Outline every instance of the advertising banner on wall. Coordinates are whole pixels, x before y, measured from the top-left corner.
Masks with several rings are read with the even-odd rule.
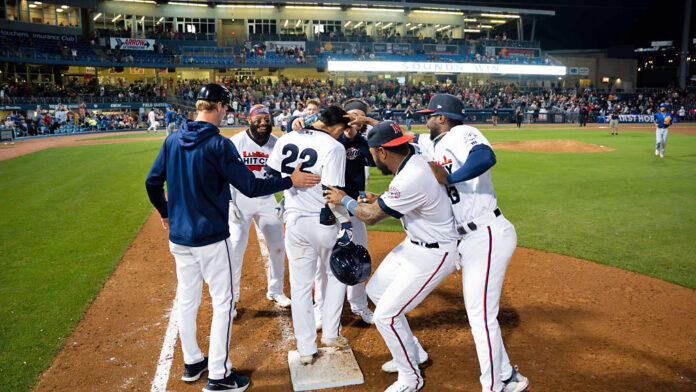
[[[71,42],[76,42],[78,37],[71,35],[65,35],[44,33],[32,32],[16,31],[12,30],[0,29],[0,36],[8,38],[21,38],[42,39],[58,41]]]
[[[342,61],[328,60],[328,70],[332,72],[400,72],[427,73],[457,73],[490,74],[535,75],[561,76],[566,74],[566,66],[498,64],[478,63],[450,63],[383,61]]]
[[[120,50],[137,50],[150,51],[154,50],[155,40],[149,39],[122,38],[115,38],[111,37],[110,40],[110,44],[113,49],[120,45]]]
[[[654,116],[647,114],[627,114],[625,115],[619,115],[619,123],[654,123]],[[597,116],[597,123],[609,123],[611,119],[610,116]],[[676,117],[675,120],[676,123]]]

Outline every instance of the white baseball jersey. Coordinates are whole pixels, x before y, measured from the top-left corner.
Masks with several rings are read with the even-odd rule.
[[[267,160],[274,148],[278,139],[275,135],[271,135],[265,144],[261,146],[252,138],[248,130],[238,133],[230,138],[238,151],[245,164],[254,174],[258,178],[263,178],[266,176],[265,167]],[[232,198],[238,206],[243,205],[248,205],[254,200],[247,197],[237,190],[232,186],[230,186]],[[256,198],[257,199],[263,199],[274,198],[273,194]]]
[[[491,212],[497,208],[497,200],[491,178],[490,170],[473,179],[446,186],[447,192],[451,202],[457,224],[462,225],[472,221],[478,217]],[[450,174],[462,167],[473,147],[480,144],[492,146],[479,130],[470,126],[460,125],[453,128],[435,141],[429,143],[423,153],[429,160],[433,160],[444,167]]]
[[[285,203],[285,215],[296,214],[300,216],[319,215],[321,209],[325,207],[321,185],[344,187],[346,158],[345,147],[330,135],[322,131],[310,129],[305,129],[289,133],[279,138],[267,162],[269,167],[282,173],[283,177],[289,176],[298,164],[303,163],[302,170],[319,175],[322,182],[312,187],[300,188],[291,188],[284,191]]]
[[[448,243],[456,241],[459,237],[455,227],[452,211],[446,194],[433,175],[427,162],[421,155],[411,154],[404,159],[400,166],[399,170],[390,183],[388,190],[382,194],[378,200],[379,206],[387,213],[396,218],[400,218],[409,239],[413,241],[425,243]]]

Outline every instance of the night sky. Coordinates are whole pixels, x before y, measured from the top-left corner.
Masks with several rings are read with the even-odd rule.
[[[480,1],[473,0],[464,2],[451,1],[450,4],[467,4],[479,6],[528,8],[538,9],[555,10],[557,15],[537,22],[535,39],[540,41],[543,50],[566,49],[603,49],[611,46],[630,45],[637,47],[649,47],[651,41],[666,40],[681,41],[685,0],[634,0],[630,1],[594,0],[578,0],[574,1],[552,0],[515,1],[514,0]],[[696,37],[696,27],[694,10],[696,6],[692,4],[690,37]],[[512,38],[516,37],[516,27],[510,23],[508,35]],[[529,39],[532,24],[525,23],[525,38]],[[443,1],[421,1],[425,3],[443,3]]]

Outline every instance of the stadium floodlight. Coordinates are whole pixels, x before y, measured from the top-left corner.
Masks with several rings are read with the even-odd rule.
[[[512,18],[519,19],[520,15],[499,14],[483,13],[482,13],[481,16],[489,17],[494,18]]]
[[[226,8],[262,8],[266,9],[270,8],[274,8],[274,6],[272,5],[260,5],[240,4],[218,4],[217,7]]]
[[[355,11],[386,12],[395,12],[399,13],[404,11],[403,9],[391,8],[378,8],[358,7],[351,7],[350,9],[351,11]]]
[[[66,5],[62,5],[61,8],[66,9],[68,9],[70,7]]]
[[[159,25],[164,19],[164,17],[161,17],[156,24],[157,25]]]
[[[383,26],[382,25],[382,29],[386,29],[392,26],[393,24],[393,22],[391,22],[387,24]]]
[[[117,15],[115,18],[112,19],[112,23],[115,22],[122,17],[122,14]]]
[[[352,22],[353,21],[348,21],[344,24],[344,28],[349,26]]]
[[[508,23],[504,20],[491,20],[487,22],[489,22],[490,23],[497,24],[501,24]]]
[[[64,10],[60,8],[56,9],[56,12],[63,12]]]
[[[465,27],[464,32],[476,33],[480,33],[482,31],[479,29],[466,29]]]
[[[29,4],[29,8],[35,8],[38,6],[35,4]]]
[[[209,5],[205,4],[197,3],[179,2],[170,2],[168,3],[169,5],[186,6],[207,7]]]
[[[361,26],[361,25],[365,22],[361,21],[356,25],[355,24],[355,28],[357,28]]]
[[[126,2],[138,3],[153,4],[157,4],[156,1],[146,0],[117,0],[115,1]]]
[[[412,12],[416,13],[431,14],[439,14],[458,15],[462,15],[462,12],[460,11],[437,10],[432,9],[427,9],[423,10],[413,10]]]
[[[289,5],[284,7],[287,9],[302,9],[323,10],[339,10],[342,8],[338,7],[334,7],[314,6],[297,6]]]
[[[478,20],[475,18],[464,18],[464,22],[475,22]]]
[[[140,19],[140,23],[144,23],[145,17],[146,16],[142,16],[141,21]]]
[[[439,32],[443,30],[449,29],[451,26],[452,25],[447,25],[442,27],[441,27],[437,29],[437,32]]]
[[[488,25],[480,24],[476,27],[483,29],[490,29],[494,27],[492,25]]]
[[[419,28],[419,26],[415,26],[413,27],[412,27],[408,30],[411,31],[412,31]]]
[[[100,11],[93,19],[93,21],[95,21],[101,17],[102,15],[102,14]]]
[[[340,61],[330,60],[328,63],[328,72],[385,72],[392,73],[396,72],[419,73],[464,73],[487,74],[530,75],[559,76],[566,75],[566,66],[532,65],[502,64],[478,63],[451,63],[417,62],[379,61]]]
[[[302,21],[300,20],[298,20],[295,26],[296,28],[299,27]]]

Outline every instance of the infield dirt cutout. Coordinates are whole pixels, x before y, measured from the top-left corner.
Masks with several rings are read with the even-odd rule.
[[[499,317],[508,353],[523,374],[530,378],[532,391],[632,392],[641,391],[696,391],[696,291],[638,274],[570,257],[518,247],[507,271]],[[47,371],[42,376],[34,391],[149,391],[157,366],[176,286],[173,258],[168,250],[167,233],[161,228],[158,214],[153,213],[128,249],[119,265]],[[266,274],[256,235],[252,228],[243,269],[239,316],[233,323],[230,356],[238,372],[252,378],[251,391],[292,391],[287,361],[287,351],[295,348],[289,310],[276,308],[265,298]],[[462,298],[461,272],[455,271],[419,306],[408,315],[411,328],[431,357],[423,371],[426,382],[423,391],[480,391],[479,368]],[[343,313],[343,333],[349,340],[365,378],[365,384],[334,389],[342,391],[384,391],[397,377],[384,373],[379,368],[391,357],[375,327],[364,323],[350,312],[347,303]],[[388,252],[404,238],[404,233],[369,232],[369,248],[375,269]],[[201,391],[206,377],[191,385],[179,380],[184,365],[178,340],[166,391]],[[199,314],[199,344],[206,353],[211,310],[206,288]],[[286,274],[285,292],[290,292]]]
[[[491,143],[495,149],[515,150],[519,151],[542,152],[580,153],[589,152],[603,152],[614,151],[614,148],[581,142],[576,140],[554,139],[549,140],[531,140],[521,141],[497,142]]]

